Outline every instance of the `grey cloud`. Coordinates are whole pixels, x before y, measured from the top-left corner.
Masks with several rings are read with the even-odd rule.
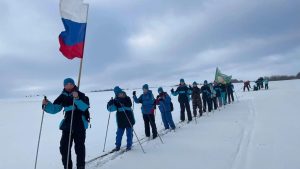
[[[90,5],[82,84],[82,89],[87,91],[92,89],[107,88],[117,85],[128,87],[139,87],[144,83],[149,83],[156,86],[163,84],[171,84],[178,83],[178,79],[185,78],[190,81],[212,80],[216,66],[219,66],[224,73],[231,74],[236,78],[253,80],[259,76],[278,74],[297,74],[298,70],[300,49],[300,25],[299,18],[300,2],[296,0],[283,1],[279,0],[255,1],[233,0],[224,1],[210,0],[191,0],[187,1],[177,0],[154,1],[124,0],[102,0],[100,1],[87,1]],[[47,0],[28,4],[24,2],[12,1],[0,1],[1,19],[5,24],[0,26],[0,74],[3,80],[0,85],[2,97],[31,94],[32,92],[45,93],[61,91],[61,81],[66,77],[77,78],[79,60],[68,61],[58,51],[58,45],[57,36],[63,28],[58,11],[58,2]]]

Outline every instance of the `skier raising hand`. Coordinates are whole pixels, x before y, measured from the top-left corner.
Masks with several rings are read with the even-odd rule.
[[[137,98],[136,93],[136,91],[133,92],[133,96],[134,102],[138,104],[142,104],[141,109],[143,116],[145,128],[145,135],[150,138],[150,125],[152,129],[153,139],[154,139],[158,136],[157,129],[155,121],[154,109],[155,105],[155,100],[151,90],[149,90],[149,88],[148,84],[144,84],[146,85],[143,85],[143,94],[141,94],[139,98]]]

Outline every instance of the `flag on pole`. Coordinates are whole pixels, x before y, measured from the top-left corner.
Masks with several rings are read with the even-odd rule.
[[[216,69],[215,77],[215,81],[218,83],[227,84],[231,82],[232,76],[227,76],[229,75],[222,74],[218,67]]]
[[[88,4],[83,3],[83,0],[61,0],[60,3],[60,11],[65,31],[61,32],[59,36],[60,49],[59,49],[64,56],[69,59],[79,58],[83,58],[83,55],[85,38],[87,22],[88,8]]]

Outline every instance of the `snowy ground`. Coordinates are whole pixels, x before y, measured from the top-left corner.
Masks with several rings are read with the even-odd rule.
[[[113,169],[157,168],[188,169],[201,168],[216,169],[300,169],[300,125],[298,121],[300,117],[298,106],[300,98],[300,80],[293,81],[271,82],[269,91],[241,92],[240,86],[236,87],[239,101],[209,115],[198,119],[198,125],[194,122],[188,125],[184,125],[175,132],[169,133],[163,136],[164,144],[158,139],[143,144],[146,154],[142,153],[139,146],[135,146],[132,151],[116,157],[112,160],[103,161],[99,160],[89,164],[88,169],[106,168]],[[33,168],[41,114],[41,98],[27,99],[0,100],[1,112],[2,117],[0,121],[1,136],[0,147],[0,169],[8,169]],[[113,94],[109,92],[104,93],[89,93],[92,107],[92,128],[87,131],[87,161],[102,154],[104,138],[108,115],[106,108],[106,103]],[[55,115],[46,114],[41,144],[38,168],[45,169],[62,168],[60,160],[59,147],[60,133],[58,126],[63,114]],[[114,115],[112,116],[109,131],[107,150],[113,149],[114,145],[116,127]],[[144,137],[143,125],[139,105],[135,105],[135,114],[137,121],[135,128],[140,138]],[[175,121],[179,121],[179,106],[176,98],[172,96],[175,107],[173,114]],[[159,115],[157,116],[158,128],[163,129]],[[55,97],[49,97],[51,101]]]

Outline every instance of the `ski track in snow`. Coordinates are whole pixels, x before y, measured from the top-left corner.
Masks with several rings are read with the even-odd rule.
[[[250,99],[244,100],[248,102],[249,112],[250,112],[248,117],[247,121],[242,128],[241,135],[234,159],[233,162],[231,169],[240,169],[245,168],[246,165],[247,167],[249,149],[251,145],[251,141],[253,137],[255,130],[254,131],[255,120],[255,116],[256,112],[253,101],[253,98],[248,98]]]
[[[123,146],[121,150],[119,152],[115,152],[104,157],[98,157],[87,162],[86,164],[86,168],[99,168],[103,166],[109,162],[114,160],[117,159],[121,159],[123,155],[127,153],[127,152],[123,150],[127,147]],[[177,126],[176,131],[166,131],[163,129],[159,131],[159,133],[160,137],[172,133],[174,133],[179,129],[185,126],[186,124],[185,122],[183,123],[180,122],[175,125]],[[151,139],[144,138],[140,139],[142,146],[147,146],[148,143],[153,141],[157,141],[161,138],[157,137],[155,140]],[[138,147],[136,148],[140,149],[140,146],[137,140],[133,143],[133,147]],[[136,150],[139,151],[143,151],[141,150]]]

